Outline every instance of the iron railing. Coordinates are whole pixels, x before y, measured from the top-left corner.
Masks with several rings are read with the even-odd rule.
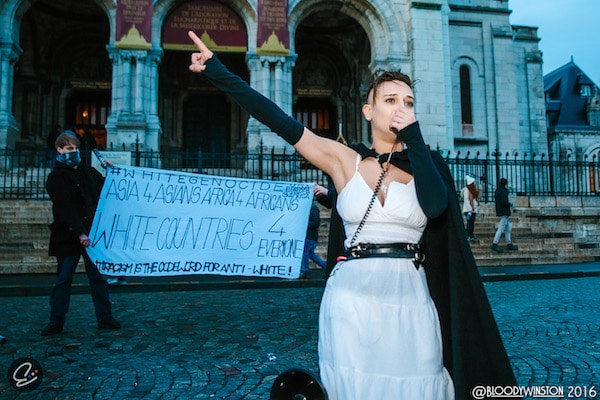
[[[451,171],[458,190],[464,185],[464,176],[469,175],[476,178],[482,188],[482,202],[494,202],[494,193],[500,178],[507,178],[510,195],[529,196],[593,196],[600,195],[600,160],[597,154],[586,157],[576,157],[556,158],[552,155],[523,155],[504,153],[487,154],[483,157],[478,153],[473,157],[468,154],[462,157],[459,152],[453,155],[449,153],[444,157]]]
[[[503,177],[508,180],[511,195],[534,196],[594,196],[600,194],[600,163],[596,155],[588,158],[560,159],[544,155],[522,156],[505,154],[479,155],[473,156],[447,153],[444,157],[454,178],[457,191],[463,186],[466,174],[475,177],[482,186],[482,202],[493,202],[494,193],[498,180]],[[273,151],[256,154],[211,153],[183,151],[131,151],[132,165],[147,167],[240,178],[308,182],[314,182],[327,186],[327,177],[297,154],[277,154]],[[0,151],[0,199],[48,199],[44,184],[53,164],[46,151],[5,149]],[[90,158],[84,156],[84,162],[89,162]]]

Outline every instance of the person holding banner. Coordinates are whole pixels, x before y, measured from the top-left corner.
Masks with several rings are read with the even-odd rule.
[[[72,281],[81,256],[83,257],[99,329],[118,329],[122,326],[112,315],[111,303],[109,297],[108,285],[87,254],[85,249],[90,245],[89,231],[91,227],[104,179],[96,169],[82,164],[79,149],[80,143],[76,136],[66,133],[58,135],[55,144],[57,154],[54,168],[47,178],[46,188],[52,202],[53,221],[50,227],[51,232],[49,248],[49,254],[57,258],[57,271],[56,280],[50,296],[50,322],[41,332],[42,337],[62,333],[69,306]]]
[[[320,375],[330,400],[399,399],[442,399],[469,398],[475,385],[512,385],[516,382],[467,241],[451,175],[441,156],[429,150],[424,142],[415,113],[415,98],[410,77],[399,72],[386,72],[375,79],[368,89],[362,112],[372,129],[372,146],[351,147],[313,133],[227,69],[191,30],[189,36],[199,50],[191,55],[190,71],[204,74],[215,87],[228,94],[253,117],[284,139],[311,163],[330,176],[338,193],[336,208],[343,221],[345,233],[345,258],[339,261],[328,278],[320,307],[318,344]]]

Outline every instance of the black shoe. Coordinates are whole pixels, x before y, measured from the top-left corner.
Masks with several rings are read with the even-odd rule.
[[[519,250],[518,246],[512,244],[508,244],[506,247],[507,250],[510,251],[517,251]]]
[[[112,316],[99,321],[98,322],[98,329],[119,329],[121,328],[121,324],[115,319]]]
[[[50,322],[45,328],[41,330],[40,334],[42,335],[40,336],[48,336],[56,334],[63,332],[63,325],[56,322]]]
[[[503,251],[503,249],[499,246],[497,244],[494,244],[491,246],[491,250],[498,253],[502,253]]]

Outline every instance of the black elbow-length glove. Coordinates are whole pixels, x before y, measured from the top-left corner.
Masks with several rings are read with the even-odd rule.
[[[272,101],[252,88],[243,80],[238,76],[229,71],[214,54],[213,57],[206,62],[206,68],[203,73],[217,88],[228,94],[245,110],[253,117],[265,125],[291,145],[295,145],[299,140],[302,135],[304,128],[302,124],[287,114],[278,106]]]
[[[420,129],[418,120],[403,129],[397,133],[399,139],[407,145],[408,149],[408,157],[411,167],[419,203],[425,214],[429,218],[434,218],[439,216],[443,213],[447,206],[449,197],[446,183],[443,180],[432,159],[431,151],[424,141]]]

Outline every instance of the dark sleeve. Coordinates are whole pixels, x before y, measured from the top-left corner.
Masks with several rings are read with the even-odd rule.
[[[61,225],[66,226],[67,230],[76,237],[87,232],[83,222],[80,217],[79,212],[81,206],[77,204],[77,200],[70,188],[74,184],[66,176],[58,174],[50,174],[47,179],[46,188],[52,202],[55,221],[54,222]]]
[[[504,189],[501,190],[500,199],[500,203],[503,208],[510,209],[510,204],[508,195],[508,191]]]
[[[327,195],[317,196],[315,197],[317,202],[323,206],[329,209],[332,207],[331,196],[330,192],[329,191]]]
[[[308,229],[315,229],[319,227],[320,223],[320,214],[319,209],[315,206],[311,208],[309,218]]]
[[[93,188],[94,192],[93,194],[95,203],[98,203],[103,186],[105,181],[105,177],[97,170],[93,167],[88,167],[88,173],[90,176],[93,183]]]
[[[331,210],[334,205],[335,192],[335,188],[333,184],[329,184],[328,188],[328,192],[327,195],[317,196],[315,196],[316,199],[318,203],[327,208]]]
[[[220,61],[215,54],[213,57],[206,62],[206,68],[203,74],[219,89],[228,94],[245,110],[253,117],[268,127],[275,133],[292,145],[296,144],[302,135],[304,128],[302,124],[287,114],[273,102],[252,88],[243,80],[238,76],[229,71]]]
[[[435,218],[441,215],[447,207],[449,197],[447,187],[433,162],[431,152],[423,139],[418,122],[415,122],[397,133],[399,137],[408,147],[408,156],[411,166],[416,188],[419,203],[425,214],[429,218]]]

